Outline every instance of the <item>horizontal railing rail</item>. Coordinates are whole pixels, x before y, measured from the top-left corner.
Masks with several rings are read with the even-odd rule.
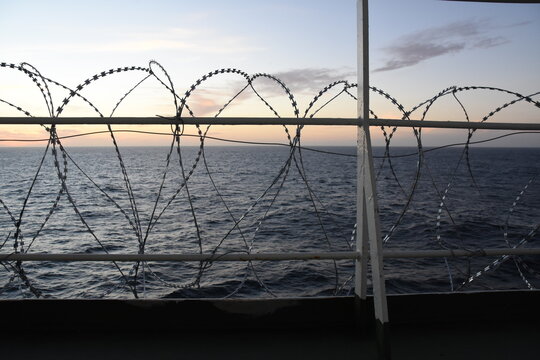
[[[165,125],[178,124],[193,125],[197,124],[202,125],[308,125],[341,126],[363,126],[363,120],[356,118],[305,118],[283,117],[279,118],[259,117],[189,117],[183,118],[158,116],[156,117],[62,117],[57,118],[45,117],[0,117],[0,125],[34,125],[47,124],[70,125]],[[527,130],[531,131],[540,130],[540,123],[524,123],[464,121],[405,120],[397,119],[378,119],[369,119],[369,126],[387,126],[410,127],[439,128],[506,130]]]
[[[75,261],[100,261],[104,262],[111,261],[127,262],[138,261],[170,261],[174,262],[207,261],[275,261],[298,260],[356,260],[361,259],[361,253],[354,251],[342,251],[338,252],[314,252],[264,253],[234,254],[228,253],[220,254],[104,254],[50,253],[22,253],[0,254],[0,261],[58,261],[62,262]],[[540,255],[540,248],[492,248],[488,249],[470,249],[416,250],[412,251],[392,250],[385,250],[382,258],[422,258],[455,257],[503,256],[532,255]]]

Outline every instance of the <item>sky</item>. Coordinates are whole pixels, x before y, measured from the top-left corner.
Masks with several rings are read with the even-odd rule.
[[[219,68],[236,68],[249,74],[268,73],[282,80],[294,95],[302,116],[312,98],[325,86],[338,79],[356,83],[356,0],[324,1],[283,0],[261,1],[164,1],[16,1],[0,0],[0,62],[32,64],[44,76],[73,88],[89,77],[108,69],[127,66],[148,67],[151,60],[155,60],[165,69],[178,93],[182,94],[202,75]],[[386,91],[408,110],[450,86],[492,86],[527,95],[540,91],[538,64],[540,57],[540,4],[502,4],[455,2],[431,0],[371,0],[370,5],[370,84]],[[464,106],[471,121],[479,121],[491,111],[516,98],[511,95],[483,90],[457,93],[457,99],[447,96],[435,102],[427,116],[428,120],[466,120],[458,99]],[[173,97],[153,76],[145,81],[116,109],[115,116],[174,116],[175,108]],[[188,101],[197,116],[212,116],[246,84],[244,78],[236,74],[215,76],[197,88]],[[0,99],[21,107],[35,116],[48,116],[45,102],[34,84],[21,72],[0,67]],[[117,101],[147,74],[138,70],[105,77],[81,91],[105,116],[109,116]],[[287,141],[281,127],[222,126],[212,128],[208,135],[255,141]],[[356,131],[350,127],[310,127],[303,130],[303,143],[310,145],[355,145]],[[229,105],[221,116],[274,116],[254,94],[246,91]],[[287,94],[274,82],[259,78],[254,85],[281,116],[294,116]],[[528,103],[520,102],[492,116],[489,121],[510,122],[540,122],[540,109]],[[356,117],[356,104],[350,96],[344,94],[315,115],[323,117]],[[45,138],[46,132],[38,126],[1,126],[0,139]],[[465,141],[466,131],[424,130],[424,141],[427,146]],[[380,118],[401,118],[399,111],[381,96],[372,93],[371,108]],[[539,134],[517,135],[493,142],[490,146],[540,146]],[[165,145],[170,140],[166,137],[121,134],[121,145]],[[109,136],[103,135],[66,140],[66,145],[111,145]],[[81,101],[72,101],[61,116],[97,116]],[[105,129],[100,127],[66,125],[59,129],[60,136]],[[413,132],[403,129],[395,135],[395,145],[414,144]],[[23,116],[12,107],[0,102],[0,116]],[[61,88],[51,86],[55,108],[67,94]],[[477,132],[474,139],[478,140],[501,134],[493,131]],[[166,82],[166,76],[156,64],[152,66],[159,79]],[[170,128],[145,126],[145,130],[170,132]],[[331,90],[319,102],[320,106],[339,91]],[[381,132],[373,131],[374,144],[381,144]],[[0,146],[18,146],[24,143],[2,142]],[[195,133],[194,129],[188,126],[186,133]],[[185,144],[197,144],[195,138]]]

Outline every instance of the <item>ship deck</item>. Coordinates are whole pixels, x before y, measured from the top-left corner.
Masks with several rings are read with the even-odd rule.
[[[2,356],[24,359],[294,359],[331,359],[336,358],[377,359],[373,322],[372,299],[368,298],[365,309],[358,319],[358,302],[352,297],[335,298],[203,300],[1,300],[0,308],[3,315],[2,340]],[[505,291],[495,292],[408,295],[389,295],[388,300],[390,316],[390,339],[392,359],[538,359],[540,351],[540,306],[540,291]]]

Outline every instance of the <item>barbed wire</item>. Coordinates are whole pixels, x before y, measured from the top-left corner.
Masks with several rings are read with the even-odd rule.
[[[153,59],[147,67],[134,66],[111,69],[95,74],[71,88],[46,77],[30,64],[0,63],[0,68],[17,71],[28,77],[40,92],[50,117],[59,117],[74,99],[79,99],[102,118],[106,116],[82,92],[101,79],[123,73],[143,73],[143,77],[136,80],[133,86],[118,99],[110,113],[111,118],[125,100],[144,84],[150,81],[157,82],[171,97],[175,115],[169,118],[177,123],[167,132],[115,129],[109,124],[106,131],[93,131],[61,136],[57,125],[40,125],[49,136],[45,138],[28,139],[4,138],[0,142],[46,142],[46,146],[17,212],[0,195],[0,205],[12,224],[2,244],[0,250],[12,239],[14,253],[28,253],[40,239],[43,230],[58,210],[63,199],[67,200],[81,225],[103,252],[110,253],[101,236],[102,225],[94,227],[77,203],[76,195],[68,183],[68,165],[81,174],[102,197],[120,213],[137,239],[139,255],[146,253],[148,244],[156,240],[153,236],[160,221],[183,195],[188,207],[198,254],[208,253],[217,258],[224,253],[252,253],[272,213],[279,210],[276,202],[290,191],[287,187],[294,175],[298,176],[306,197],[306,205],[313,213],[315,224],[327,250],[354,249],[357,225],[351,223],[352,234],[339,239],[330,231],[325,217],[331,212],[309,177],[304,152],[353,158],[357,155],[301,145],[303,125],[296,126],[294,133],[283,124],[286,142],[247,141],[209,135],[211,124],[204,129],[196,123],[196,134],[185,133],[183,116],[196,117],[195,110],[190,104],[194,95],[208,81],[227,74],[241,77],[241,89],[226,100],[215,113],[216,118],[248,92],[276,117],[281,118],[280,112],[258,85],[259,80],[265,80],[276,86],[286,99],[295,117],[312,118],[340,99],[357,100],[352,91],[358,85],[343,80],[332,82],[316,93],[304,111],[300,111],[297,99],[283,81],[272,75],[264,73],[251,74],[232,68],[214,70],[200,77],[181,95],[177,91],[170,75],[162,65]],[[445,214],[454,226],[458,225],[447,200],[453,196],[461,165],[465,163],[467,175],[481,198],[483,191],[473,172],[474,166],[469,154],[471,145],[489,142],[511,136],[540,133],[533,131],[518,131],[480,140],[472,140],[476,130],[467,128],[466,141],[429,148],[424,145],[422,127],[411,128],[416,144],[416,151],[396,154],[391,145],[399,128],[380,126],[384,142],[384,153],[373,157],[381,160],[377,169],[377,180],[388,170],[403,200],[396,217],[385,231],[383,242],[389,244],[411,210],[423,176],[427,176],[438,201],[432,244],[441,249],[465,249],[474,253],[480,250],[463,243],[450,243],[442,234]],[[214,177],[205,150],[207,140],[244,144],[287,147],[287,155],[269,182],[240,214],[235,214],[232,206]],[[130,173],[116,135],[122,133],[168,136],[171,140],[148,217],[144,217]],[[119,201],[71,156],[63,144],[63,140],[109,133],[121,175],[125,198]],[[420,120],[425,120],[434,104],[449,94],[456,101],[466,120],[470,122],[470,114],[458,95],[478,91],[503,93],[515,98],[498,106],[482,117],[481,122],[487,121],[496,114],[522,101],[540,109],[540,102],[534,99],[540,92],[527,95],[494,87],[472,86],[450,86],[408,110],[394,97],[379,88],[371,87],[371,91],[385,100],[399,111],[402,120],[410,120],[414,113],[421,112]],[[205,276],[214,265],[215,261],[202,261],[198,265],[194,279],[178,281],[165,279],[146,262],[135,262],[128,272],[115,262],[111,262],[120,281],[97,297],[108,296],[119,289],[127,289],[137,299],[153,281],[169,288],[180,289],[199,288]],[[519,277],[528,289],[534,289],[535,285],[526,273],[538,279],[538,272],[519,256],[503,256],[472,273],[474,265],[469,258],[460,263],[453,258],[444,259],[451,290],[462,290],[474,281],[493,271],[512,258]],[[214,193],[232,223],[223,234],[208,237],[201,227],[193,179],[197,170],[207,177]],[[24,222],[28,206],[50,154],[58,183],[53,192],[55,196],[28,244],[24,241],[26,232]],[[29,275],[21,261],[1,261],[2,267],[10,274],[8,280],[0,290],[0,294],[13,287],[16,280],[35,297],[51,296],[45,287]],[[458,146],[462,146],[461,154],[451,170],[444,190],[439,189],[427,153]],[[535,185],[536,174],[532,175],[512,205],[502,225],[502,239],[508,248],[523,247],[537,235],[539,224],[535,223],[517,243],[512,244],[508,238],[510,218],[528,190]],[[263,291],[270,296],[277,296],[252,261],[245,264],[240,281],[225,297],[236,296],[252,276]],[[333,294],[350,293],[352,275],[344,275],[345,269],[333,260]],[[395,159],[417,158],[414,173],[406,178],[396,169]],[[198,149],[191,163],[185,158],[183,140],[187,137],[199,138]],[[11,100],[0,98],[0,103],[27,116],[33,115]],[[52,85],[68,93],[55,110]],[[224,246],[236,233],[241,239],[242,249],[228,248]],[[177,166],[180,176],[172,178],[171,171]],[[370,109],[371,116],[378,118],[375,112]],[[251,218],[252,226],[245,222]],[[213,240],[215,244],[205,249]]]

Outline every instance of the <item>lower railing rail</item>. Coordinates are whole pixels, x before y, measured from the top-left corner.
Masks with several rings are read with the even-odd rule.
[[[302,252],[274,253],[250,253],[243,254],[235,253],[213,254],[122,254],[100,253],[90,254],[64,253],[22,253],[0,254],[0,261],[57,261],[61,262],[76,261],[94,261],[98,262],[115,261],[123,262],[140,261],[171,261],[178,262],[201,261],[265,261],[310,260],[358,260],[362,258],[360,252],[352,251],[340,251],[338,252],[314,252],[310,253]],[[457,249],[423,250],[406,251],[398,250],[385,250],[382,258],[424,258],[457,257],[502,256],[540,255],[540,248],[490,248],[488,249]]]

